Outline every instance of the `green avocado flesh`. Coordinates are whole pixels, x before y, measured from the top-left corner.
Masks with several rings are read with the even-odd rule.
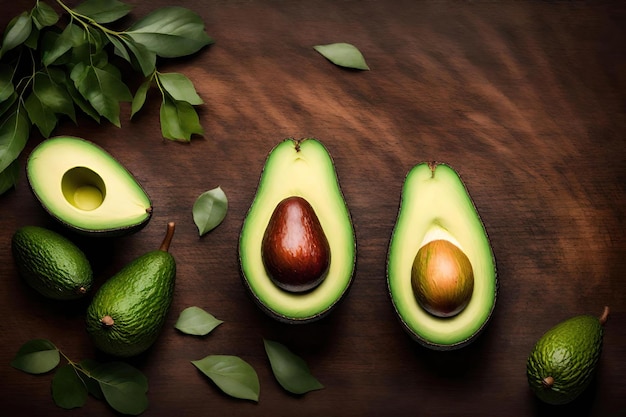
[[[298,140],[287,139],[278,144],[270,153],[264,167],[255,197],[244,221],[239,242],[239,254],[243,281],[261,309],[279,321],[292,322],[305,322],[317,319],[327,314],[342,298],[350,286],[354,270],[356,250],[354,232],[349,212],[339,185],[332,159],[323,144],[314,138]],[[264,235],[274,211],[281,201],[291,196],[301,196],[312,206],[330,246],[330,263],[327,274],[321,283],[309,291],[298,293],[283,290],[273,282],[266,269],[262,257],[262,243]]]
[[[398,215],[389,246],[387,268],[388,289],[395,310],[404,327],[413,338],[425,346],[439,350],[446,350],[459,348],[473,341],[487,323],[495,306],[497,291],[497,280],[495,260],[484,226],[464,185],[457,173],[447,164],[421,163],[412,168],[405,178]],[[463,251],[468,258],[473,269],[474,285],[469,303],[457,314],[451,317],[438,317],[430,313],[417,302],[412,286],[411,271],[418,250],[427,243],[439,239],[448,240]]]
[[[152,211],[152,203],[143,189],[133,176],[112,156],[100,147],[89,141],[74,137],[56,137],[45,140],[36,147],[30,155],[27,162],[27,176],[31,189],[46,211],[67,227],[82,233],[96,235],[111,235],[128,233],[139,230],[149,221]]]

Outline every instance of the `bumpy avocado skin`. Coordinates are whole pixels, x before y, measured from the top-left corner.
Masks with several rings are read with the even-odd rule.
[[[569,319],[556,325],[545,333],[537,342],[527,360],[527,376],[529,385],[531,389],[539,399],[549,404],[557,405],[569,403],[575,399],[588,387],[592,380],[602,351],[603,335],[603,327],[598,318],[590,315],[581,315]],[[544,384],[544,380],[549,377],[553,378],[553,384],[549,387]]]
[[[277,321],[293,324],[309,323],[327,316],[346,295],[351,287],[356,259],[356,242],[351,217],[341,189],[333,161],[326,147],[316,138],[295,139],[289,138],[278,143],[270,152],[264,165],[256,193],[243,223],[239,241],[239,259],[243,284],[254,301],[262,311]],[[261,247],[262,239],[274,209],[285,197],[302,196],[313,208],[320,221],[330,247],[330,264],[327,276],[320,285],[307,292],[296,294],[281,289],[272,282],[263,264]]]
[[[459,174],[448,164],[437,162],[421,162],[410,169],[405,178],[402,189],[398,214],[389,244],[387,262],[387,283],[390,299],[402,326],[412,339],[426,347],[435,350],[453,350],[462,348],[473,342],[485,329],[495,309],[498,290],[498,283],[495,257],[484,225],[469,193]],[[417,303],[411,284],[411,267],[419,248],[430,241],[440,238],[447,239],[463,250],[470,260],[474,274],[474,287],[471,299],[466,308],[454,317],[440,318],[433,316]]]
[[[12,252],[19,274],[25,281],[29,285],[45,297],[58,300],[69,300],[81,298],[91,290],[93,279],[92,268],[86,256],[73,242],[61,235],[51,230],[36,226],[23,226],[15,232],[12,238]]]
[[[96,346],[102,351],[115,356],[128,357],[137,355],[148,349],[158,338],[173,299],[176,270],[176,264],[172,254],[162,250],[155,250],[141,256],[128,264],[99,288],[87,310],[87,331]],[[112,326],[107,326],[102,323],[104,316],[109,316],[114,322]]]

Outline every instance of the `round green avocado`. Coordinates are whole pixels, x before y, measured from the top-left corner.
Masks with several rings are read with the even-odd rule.
[[[59,222],[73,231],[92,236],[110,236],[126,234],[137,231],[146,225],[152,215],[152,203],[145,191],[129,171],[118,161],[101,147],[82,138],[62,136],[45,140],[35,147],[28,158],[26,168],[28,182],[33,193],[46,211]]]
[[[355,264],[356,246],[351,217],[341,191],[332,159],[322,143],[312,138],[298,140],[288,139],[281,142],[270,152],[263,169],[257,191],[243,224],[239,241],[239,258],[243,282],[257,304],[265,313],[281,322],[296,323],[310,322],[326,316],[345,295],[351,285]],[[318,286],[308,292],[296,293],[279,288],[271,279],[262,260],[262,240],[272,214],[279,203],[284,199],[293,196],[300,196],[308,201],[318,217],[330,247],[330,263],[326,277]]]
[[[476,209],[464,185],[456,171],[446,164],[424,162],[413,167],[405,177],[397,220],[389,244],[387,264],[387,282],[389,294],[397,316],[409,335],[424,346],[437,350],[458,349],[472,342],[481,332],[489,320],[495,307],[498,287],[495,260],[486,232]],[[418,250],[427,243],[437,239],[447,239],[462,250],[470,260],[474,276],[474,288],[468,304],[460,313],[452,317],[438,317],[423,309],[416,299],[411,282],[411,268]]]

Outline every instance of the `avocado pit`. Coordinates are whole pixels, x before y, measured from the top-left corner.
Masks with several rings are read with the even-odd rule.
[[[418,250],[412,266],[411,275],[411,283],[415,297],[419,305],[432,315],[443,318],[456,316],[467,306],[473,293],[474,279],[472,266],[468,258],[460,248],[448,240],[444,239],[436,239],[425,244]]]
[[[299,293],[309,291],[318,286],[326,277],[330,263],[330,246],[317,215],[308,201],[300,196],[291,196],[282,200],[274,210],[264,234],[261,246],[263,264],[272,282],[279,287],[287,291]]]

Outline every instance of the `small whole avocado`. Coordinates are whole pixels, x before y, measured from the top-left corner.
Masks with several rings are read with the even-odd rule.
[[[457,172],[447,164],[432,162],[423,162],[414,166],[405,177],[401,195],[399,211],[389,244],[387,259],[387,279],[388,291],[395,311],[403,327],[412,338],[424,346],[436,350],[449,350],[461,348],[472,342],[482,331],[487,324],[495,307],[498,286],[495,259],[485,228],[466,188]]]
[[[91,290],[93,279],[92,268],[85,254],[71,241],[57,232],[39,226],[23,226],[14,233],[11,244],[12,252],[19,274],[27,284],[45,297],[58,300],[68,300],[81,298]]]
[[[305,323],[317,320],[329,314],[347,292],[352,282],[356,252],[355,236],[349,211],[340,188],[334,164],[328,151],[319,140],[312,138],[299,139],[285,139],[273,148],[266,160],[255,196],[243,223],[239,241],[239,257],[243,283],[258,306],[271,317],[281,322],[294,323]]]
[[[176,271],[175,258],[168,252],[175,228],[174,222],[169,222],[167,232],[159,249],[144,254],[125,266],[99,288],[88,307],[86,318],[87,331],[97,348],[108,354],[121,357],[129,357],[137,355],[148,349],[158,338],[173,299]]]
[[[101,147],[87,140],[75,137],[60,136],[47,139],[38,144],[28,157],[26,167],[28,182],[33,193],[46,211],[60,223],[74,231],[91,236],[119,236],[137,231],[146,225],[152,214],[152,203],[145,191],[129,171],[118,161]]]
[[[595,373],[602,349],[604,326],[609,316],[609,308],[605,306],[601,316],[583,315],[573,317],[558,324],[549,330],[537,341],[530,354],[527,361],[527,380],[532,391],[541,401],[554,405],[560,405],[569,403],[576,399],[590,384]]]

